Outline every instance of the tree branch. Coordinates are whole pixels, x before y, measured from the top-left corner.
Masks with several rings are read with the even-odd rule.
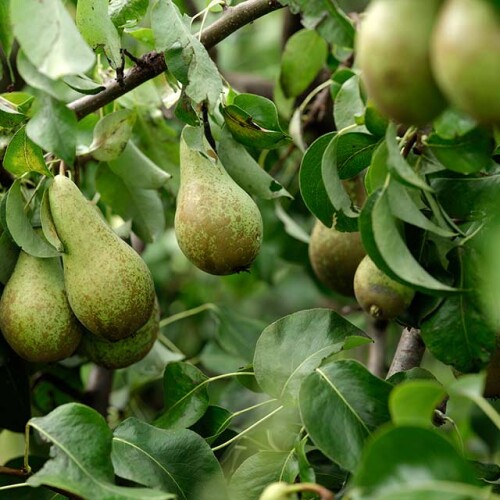
[[[420,331],[418,329],[410,328],[405,328],[402,333],[398,346],[389,370],[387,376],[389,378],[396,373],[404,371],[420,366],[425,350],[425,345],[420,335]]]
[[[97,110],[149,80],[159,75],[167,69],[163,54],[152,51],[139,58],[138,63],[125,74],[122,80],[110,82],[103,91],[95,95],[85,96],[69,104],[68,107],[74,111],[79,119]],[[201,32],[201,43],[208,49],[213,47],[238,29],[267,14],[284,7],[276,0],[248,0],[236,6],[228,8],[222,17]]]
[[[89,378],[84,397],[84,402],[89,406],[93,408],[106,418],[108,413],[109,400],[113,382],[113,371],[99,366],[93,366],[89,376]]]
[[[372,322],[369,334],[373,338],[374,343],[369,345],[369,352],[367,366],[370,372],[377,377],[383,377],[386,369],[385,361],[386,343],[386,334],[389,321],[376,319]]]

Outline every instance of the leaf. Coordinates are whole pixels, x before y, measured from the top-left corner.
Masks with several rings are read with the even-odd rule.
[[[207,101],[212,111],[222,92],[222,81],[217,68],[199,39],[190,33],[189,25],[181,15],[176,5],[170,0],[158,0],[153,6],[151,13],[151,26],[155,35],[156,49],[165,53],[165,58],[167,66],[171,72],[185,87],[186,94],[197,104]]]
[[[284,229],[286,233],[293,238],[306,244],[309,244],[310,240],[310,235],[287,213],[279,202],[276,202],[275,207],[275,212],[276,216],[283,224]]]
[[[480,287],[478,276],[478,261],[482,258],[473,254],[470,249],[460,248],[450,256],[450,263],[455,272],[458,287],[466,291],[462,293],[448,297],[434,313],[423,321],[421,325],[421,333],[426,346],[436,358],[445,363],[453,366],[458,370],[466,373],[480,370],[486,365],[496,344],[496,332],[489,323],[480,305],[479,298],[477,294]]]
[[[13,241],[11,237],[7,231],[3,231],[0,237],[0,283],[5,285],[13,272],[18,256],[20,249]]]
[[[29,0],[16,0],[11,3],[11,18],[14,34],[24,52],[33,65],[43,74],[55,80],[65,75],[78,74],[84,73],[91,68],[95,60],[94,55],[79,33],[74,23],[61,0],[45,0],[41,2]]]
[[[122,154],[132,134],[133,125],[135,124],[136,115],[132,110],[122,109],[107,115],[100,119],[94,129],[93,136],[93,143],[88,147],[94,158],[99,161],[109,161],[114,160]],[[133,145],[128,152],[132,154]]]
[[[149,0],[110,0],[108,12],[114,24],[119,28],[131,22],[137,23],[146,13],[149,5]]]
[[[424,269],[411,253],[399,231],[398,226],[390,208],[386,188],[379,188],[371,194],[364,204],[359,220],[359,227],[365,249],[378,268],[390,277],[420,291],[428,293],[439,292],[456,292],[457,290],[438,281]]]
[[[325,150],[335,135],[335,132],[331,132],[320,137],[313,142],[306,151],[302,159],[299,176],[300,189],[303,200],[310,212],[314,215],[327,227],[331,227],[333,221],[334,209],[324,185],[321,173],[322,158]]]
[[[387,165],[388,159],[388,153],[386,141],[384,139],[375,150],[372,155],[371,162],[365,176],[365,186],[368,194],[370,194],[378,188],[382,187],[385,183],[388,175],[388,169]]]
[[[198,369],[194,366],[188,363],[182,362],[177,362],[166,365],[163,381],[164,393],[164,409],[158,418],[154,421],[154,425],[161,428],[167,428],[176,429],[189,427],[199,420],[208,408],[209,402],[208,392],[206,384],[209,379]]]
[[[82,94],[89,95],[94,95],[99,93],[105,89],[105,87],[99,83],[95,82],[84,74],[80,75],[69,75],[63,78],[64,83],[74,90]]]
[[[391,393],[389,400],[389,407],[393,424],[400,426],[414,426],[431,427],[434,410],[446,395],[444,388],[437,381],[431,380],[420,380],[416,379],[403,382],[396,386]]]
[[[118,32],[109,15],[108,10],[109,0],[79,0],[77,4],[76,15],[76,24],[81,34],[85,40],[94,50],[102,48],[106,57],[114,69],[120,67],[121,63],[121,42]]]
[[[328,43],[345,47],[353,48],[354,36],[355,32],[352,22],[338,6],[336,2],[329,0],[284,0],[280,2],[284,5],[289,5],[292,13],[296,13],[300,12],[302,17],[302,24],[309,29],[315,29]]]
[[[128,418],[114,430],[112,459],[116,475],[143,485],[170,493],[166,498],[177,498],[187,500],[227,500],[224,480],[220,466],[209,446],[202,438],[192,431],[184,429],[180,430],[162,430],[133,418]]]
[[[488,168],[492,162],[491,157],[493,150],[493,143],[490,135],[486,130],[480,129],[474,129],[466,134],[456,138],[450,139],[443,138],[433,132],[427,140],[427,144],[438,160],[443,165],[449,170],[465,174],[475,173]]]
[[[27,172],[34,171],[46,175],[52,175],[46,166],[41,148],[27,137],[24,125],[15,133],[6,149],[3,164],[4,168],[16,176],[20,176]]]
[[[48,194],[48,189],[46,189],[43,194],[43,195],[40,207],[40,222],[41,220],[43,234],[49,243],[59,252],[64,252],[64,247],[58,236],[56,228],[52,218],[52,215],[50,209]]]
[[[426,498],[433,500],[443,499],[456,500],[487,499],[486,492],[474,487],[479,484],[472,468],[457,452],[448,440],[433,430],[412,426],[394,427],[389,427],[379,431],[365,448],[360,465],[352,478],[351,489],[352,498],[366,500],[398,499],[411,500]]]
[[[7,227],[13,239],[23,250],[31,255],[42,258],[55,257],[59,255],[56,249],[51,246],[47,241],[34,230],[25,211],[25,200],[21,190],[21,184],[20,180],[16,180],[8,192],[6,206],[6,215]]]
[[[4,56],[8,60],[10,55],[14,38],[12,30],[12,26],[10,18],[10,0],[2,0],[0,3],[0,45],[2,49]]]
[[[443,139],[451,140],[462,136],[473,130],[477,125],[476,121],[471,117],[452,108],[448,108],[433,121],[434,129],[437,135]]]
[[[354,131],[367,132],[364,126],[353,127],[359,124],[358,119],[364,116],[365,110],[365,106],[360,91],[360,81],[358,75],[353,75],[344,82],[336,95],[334,102],[334,118],[336,127],[339,132],[350,126],[350,131]]]
[[[21,123],[27,118],[23,113],[18,112],[18,108],[6,99],[0,95],[0,127],[7,128],[12,128]]]
[[[212,405],[207,408],[207,410],[200,420],[193,425],[192,428],[195,432],[203,437],[208,444],[213,444],[217,439],[228,427],[231,422],[233,414],[228,410],[219,406]]]
[[[393,386],[374,376],[358,362],[353,360],[340,360],[321,365],[303,381],[300,389],[299,404],[304,425],[314,443],[324,454],[347,470],[352,471],[356,469],[366,440],[372,431],[389,420],[388,399]]]
[[[372,135],[358,132],[352,132],[339,135],[337,147],[337,158],[338,170],[340,179],[348,179],[355,176],[370,165],[372,154],[378,143],[378,139]]]
[[[6,429],[16,432],[23,432],[25,424],[29,419],[31,415],[30,398],[30,387],[28,374],[25,364],[14,352],[7,344],[2,335],[0,335],[0,392],[3,396],[0,399],[0,428]]]
[[[112,433],[103,417],[93,409],[77,403],[68,403],[57,408],[46,416],[33,418],[29,421],[28,425],[38,431],[43,438],[51,443],[51,457],[39,471],[28,479],[27,483],[32,486],[46,485],[64,490],[84,498],[92,498],[98,500],[106,500],[112,498],[117,500],[134,499],[170,499],[170,495],[152,489],[119,487],[114,484],[114,473],[111,459]]]
[[[272,482],[281,481],[293,483],[299,472],[299,468],[296,456],[293,451],[287,452],[261,451],[253,455],[244,461],[233,474],[229,487],[230,494],[230,498],[241,500],[258,500],[264,488]]]
[[[68,108],[62,103],[49,96],[50,95],[40,93],[35,104],[35,111],[34,115],[27,125],[26,130],[27,135],[32,141],[45,150],[53,153],[69,164],[73,163],[75,157],[77,120],[75,113]]]
[[[328,51],[328,47],[325,41],[316,31],[310,30],[302,29],[292,35],[287,41],[282,55],[280,75],[280,84],[286,98],[287,97],[297,97],[306,90],[313,81],[325,63]]]
[[[431,193],[433,190],[422,177],[417,174],[401,154],[399,149],[399,145],[397,141],[397,136],[396,125],[391,122],[387,128],[386,139],[388,154],[388,171],[392,174],[401,182],[411,187],[415,187]]]
[[[300,386],[303,380],[320,364],[322,360],[344,349],[349,349],[372,341],[364,333],[344,318],[333,311],[326,309],[312,309],[298,312],[284,317],[268,326],[262,333],[257,343],[253,364],[256,378],[261,388],[270,395],[281,399],[287,403],[294,403],[297,399]]]
[[[222,130],[217,152],[224,167],[233,179],[246,191],[254,195],[264,199],[272,199],[284,196],[284,197],[293,198],[284,187],[265,171],[253,158],[244,147],[234,139],[226,126]]]

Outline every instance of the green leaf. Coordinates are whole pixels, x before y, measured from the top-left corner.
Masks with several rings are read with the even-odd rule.
[[[358,132],[352,132],[339,135],[336,154],[337,154],[337,167],[340,179],[347,179],[355,176],[370,165],[372,154],[378,143],[378,139],[372,135]]]
[[[367,132],[365,126],[357,126],[359,118],[364,116],[365,110],[365,105],[360,92],[360,81],[358,75],[353,75],[344,82],[335,97],[334,104],[334,118],[336,127],[339,132],[348,127],[353,131]]]
[[[3,231],[0,237],[0,283],[5,285],[13,272],[18,256],[20,249],[13,241],[11,237],[7,231]]]
[[[328,51],[328,46],[324,39],[315,31],[302,29],[292,35],[287,41],[282,56],[280,76],[280,84],[286,98],[298,96],[306,90],[313,81],[325,63]]]
[[[292,198],[288,191],[284,188],[259,165],[243,146],[234,139],[226,126],[222,131],[217,151],[220,159],[224,167],[233,179],[246,191],[254,195],[264,199],[272,199],[284,196],[285,197]]]
[[[324,454],[347,470],[352,471],[356,469],[366,440],[372,431],[389,420],[388,399],[393,386],[374,376],[358,362],[353,360],[340,360],[321,365],[304,380],[300,389],[299,402],[302,419],[307,431],[314,443]]]
[[[387,188],[379,189],[371,194],[364,204],[359,220],[359,226],[363,244],[368,254],[378,267],[390,277],[420,291],[429,293],[438,292],[452,292],[457,290],[438,281],[424,269],[411,253],[400,233],[398,225],[392,213],[387,194]]]
[[[3,51],[4,56],[8,60],[10,55],[14,38],[12,28],[10,17],[10,0],[2,0],[0,3],[0,45]]]
[[[18,108],[13,104],[6,99],[0,95],[0,127],[7,128],[12,128],[21,123],[27,118],[23,113],[18,112]]]
[[[496,332],[489,323],[480,305],[478,294],[480,286],[478,274],[478,265],[480,257],[467,248],[461,248],[449,256],[451,265],[457,280],[457,287],[467,291],[448,297],[434,313],[423,321],[421,325],[421,333],[426,346],[436,358],[445,363],[453,366],[461,372],[470,372],[477,371],[486,365],[496,344]]]
[[[434,133],[429,136],[427,143],[431,150],[442,165],[443,165],[449,170],[465,174],[475,173],[488,168],[492,162],[491,157],[493,150],[493,143],[490,135],[486,130],[480,129],[474,129],[468,133],[459,137],[451,139],[443,138]]]
[[[26,127],[27,136],[34,142],[47,151],[53,153],[69,164],[73,163],[75,157],[77,121],[75,113],[68,108],[62,103],[45,94],[40,94],[35,103],[35,112],[33,117],[28,123]]]
[[[109,0],[79,0],[77,4],[76,15],[76,24],[85,41],[94,49],[102,48],[106,57],[114,69],[121,65],[121,42],[118,32],[109,15],[108,10]]]
[[[363,332],[341,316],[333,311],[326,309],[312,309],[298,312],[284,317],[268,326],[262,333],[257,343],[254,359],[254,369],[256,378],[261,388],[271,396],[279,398],[288,403],[296,402],[301,383],[320,364],[322,360],[344,349],[348,349],[368,343],[372,340]]]
[[[114,24],[119,28],[131,22],[136,23],[146,14],[149,4],[149,0],[110,0],[108,12]]]
[[[89,95],[94,95],[99,93],[105,89],[105,87],[99,83],[95,82],[84,74],[80,75],[69,75],[63,78],[64,83],[74,90],[82,94]]]
[[[28,479],[28,484],[35,487],[45,485],[61,489],[82,497],[103,500],[112,498],[117,500],[134,499],[170,499],[170,495],[152,489],[119,487],[113,483],[114,473],[111,459],[112,433],[103,417],[94,410],[81,404],[69,403],[58,407],[48,415],[31,419],[28,425],[40,433],[43,438],[51,443],[51,456],[42,469]]]
[[[192,428],[195,432],[203,437],[208,444],[212,444],[228,427],[231,422],[233,414],[228,410],[219,406],[212,405],[207,408],[207,410],[200,420],[193,425]]]
[[[355,30],[351,21],[342,10],[338,7],[337,2],[329,0],[284,0],[280,2],[285,5],[289,5],[293,13],[301,12],[302,20],[302,24],[309,29],[315,29],[328,43],[345,47],[353,48]]]
[[[416,426],[431,427],[434,410],[446,395],[444,388],[437,381],[431,380],[409,380],[396,386],[390,394],[389,403],[389,407],[393,423],[399,426]]]
[[[395,176],[399,181],[411,187],[415,187],[427,191],[432,192],[433,190],[421,176],[416,173],[400,152],[400,147],[397,141],[397,132],[395,123],[390,123],[387,129],[386,137],[386,141],[388,153],[388,166],[389,172]]]
[[[112,460],[117,475],[145,486],[158,489],[173,494],[164,498],[181,498],[187,500],[227,500],[224,480],[220,466],[207,443],[199,435],[187,429],[173,430],[159,429],[133,418],[128,418],[114,430]]]
[[[3,395],[0,399],[0,428],[8,429],[14,432],[23,432],[25,424],[29,419],[31,415],[30,398],[30,387],[28,375],[25,364],[14,352],[7,344],[2,335],[0,335],[0,393]]]
[[[46,0],[42,2],[27,0],[16,0],[11,3],[11,18],[14,34],[24,52],[33,65],[42,73],[53,79],[67,75],[84,73],[91,68],[95,60],[94,55],[79,33],[74,23],[61,0]]]
[[[371,162],[365,176],[365,186],[369,195],[378,188],[382,187],[385,184],[389,170],[387,166],[388,160],[388,155],[387,144],[384,139],[375,150],[372,155]]]
[[[4,168],[16,176],[20,176],[25,173],[33,171],[50,176],[52,175],[46,166],[41,148],[27,137],[24,125],[15,133],[6,149],[3,164]]]
[[[433,430],[420,427],[404,426],[405,427],[386,428],[378,432],[365,448],[360,465],[352,478],[351,493],[353,499],[374,500],[390,499],[415,500],[425,498],[436,500],[440,499],[455,500],[469,500],[487,498],[486,491],[473,487],[479,484],[472,468],[457,452],[447,439]]]
[[[42,227],[43,234],[49,243],[59,252],[64,252],[64,247],[58,236],[56,228],[52,218],[49,202],[48,195],[48,189],[46,189],[43,194],[43,195],[40,207],[40,220]]]
[[[7,227],[14,241],[26,252],[36,257],[46,258],[59,256],[57,250],[50,245],[47,241],[34,230],[25,211],[25,207],[26,201],[21,191],[21,184],[20,180],[16,180],[8,192],[6,206],[6,217]]]
[[[168,363],[165,369],[163,381],[164,393],[164,409],[158,418],[154,421],[154,425],[161,428],[167,428],[176,429],[189,427],[199,420],[208,408],[209,402],[208,391],[206,385],[208,379],[198,368],[188,363],[182,362]]]
[[[88,150],[91,152],[93,157],[99,161],[109,161],[114,160],[122,154],[132,134],[132,130],[136,119],[136,115],[132,110],[122,109],[107,115],[100,119],[94,129],[93,136],[93,141]],[[134,146],[129,147],[129,155],[131,153]]]
[[[191,34],[189,24],[181,15],[176,5],[170,0],[158,0],[153,6],[151,13],[151,26],[155,35],[156,49],[165,53],[165,58],[167,66],[172,73],[185,87],[186,94],[197,104],[208,101],[211,111],[222,94],[222,81],[217,68],[206,50],[197,37]]]
[[[244,461],[238,468],[233,475],[229,486],[230,498],[241,500],[258,500],[265,487],[272,482],[281,481],[293,483],[299,472],[298,462],[293,450],[289,452],[262,451],[255,454]]]
[[[321,170],[322,158],[325,151],[335,134],[335,132],[331,132],[320,137],[313,142],[306,151],[302,159],[299,176],[300,189],[303,200],[310,212],[318,218],[326,227],[331,227],[335,211],[324,185]]]
[[[439,115],[437,119],[434,120],[433,125],[436,134],[443,139],[447,139],[452,140],[465,135],[477,127],[476,121],[470,116],[451,108],[447,108],[444,112]]]

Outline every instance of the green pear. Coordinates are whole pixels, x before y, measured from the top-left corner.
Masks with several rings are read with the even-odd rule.
[[[432,60],[435,76],[443,92],[456,107],[466,112],[481,122],[489,124],[500,124],[500,8],[491,1],[485,0],[449,0],[445,5],[440,15],[432,40]]]
[[[49,200],[50,210],[57,233],[64,247],[63,261],[65,285],[70,305],[80,322],[92,333],[112,341],[120,340],[131,335],[141,328],[151,316],[155,295],[153,281],[148,268],[139,255],[113,232],[93,205],[89,203],[74,183],[66,176],[56,175],[49,188]]]
[[[264,490],[258,500],[287,500],[291,499],[290,486],[288,483],[280,481],[269,484]]]
[[[4,289],[0,302],[0,327],[6,340],[18,355],[30,362],[52,362],[61,360],[72,355],[81,339],[82,328],[71,309],[65,292],[63,270],[59,258],[38,258],[21,251],[13,272]]]
[[[181,250],[194,265],[206,272],[217,275],[226,275],[247,270],[259,252],[262,238],[263,228],[261,215],[257,206],[250,196],[232,180],[219,161],[213,161],[196,151],[189,148],[184,139],[181,137],[180,152],[180,185],[175,216],[175,232]]]
[[[88,357],[91,361],[100,366],[110,369],[117,369],[127,367],[137,362],[145,357],[151,349],[159,333],[159,321],[160,317],[158,304],[156,303],[150,318],[143,327],[129,337],[113,342],[107,340],[99,337],[89,332],[84,333],[80,347],[82,353]]]
[[[317,220],[312,232],[309,244],[309,258],[313,269],[318,279],[334,291],[347,296],[352,296],[354,292],[353,283],[354,275],[359,264],[366,253],[362,244],[359,232],[340,232],[333,228],[329,228]]]
[[[417,125],[425,124],[437,116],[446,107],[446,102],[437,85],[432,74],[430,59],[430,42],[432,33],[442,1],[438,0],[376,0],[371,3],[361,24],[356,43],[356,60],[362,72],[362,79],[366,86],[368,96],[384,115],[398,122]]]
[[[360,263],[356,271],[354,278],[354,292],[357,300],[361,307],[375,318],[388,320],[393,319],[404,312],[408,308],[414,297],[415,292],[410,288],[390,278],[377,267],[367,254]]]

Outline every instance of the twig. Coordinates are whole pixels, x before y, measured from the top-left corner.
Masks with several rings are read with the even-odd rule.
[[[389,370],[387,376],[389,378],[396,373],[404,371],[420,366],[425,350],[425,346],[421,337],[419,329],[409,328],[405,328],[402,333],[398,346]]]
[[[386,370],[385,362],[386,340],[386,334],[388,323],[388,321],[375,319],[372,323],[370,333],[375,343],[369,345],[369,350],[367,366],[370,372],[377,377],[383,377]]]
[[[26,477],[30,475],[30,472],[29,472],[24,469],[20,469],[3,466],[0,466],[0,475],[6,475],[20,477]]]
[[[138,64],[129,70],[123,77],[122,82],[113,81],[107,84],[104,90],[95,95],[85,96],[69,104],[68,107],[74,111],[79,119],[97,110],[137,87],[143,83],[163,73],[166,69],[164,54],[153,51],[144,55],[138,59]],[[271,12],[284,7],[276,0],[248,0],[236,6],[226,9],[224,15],[204,30],[201,35],[201,43],[208,49],[213,47],[238,29]]]
[[[113,371],[99,366],[94,366],[91,370],[84,398],[84,402],[89,406],[93,408],[106,418],[107,416],[109,401],[113,380]]]

